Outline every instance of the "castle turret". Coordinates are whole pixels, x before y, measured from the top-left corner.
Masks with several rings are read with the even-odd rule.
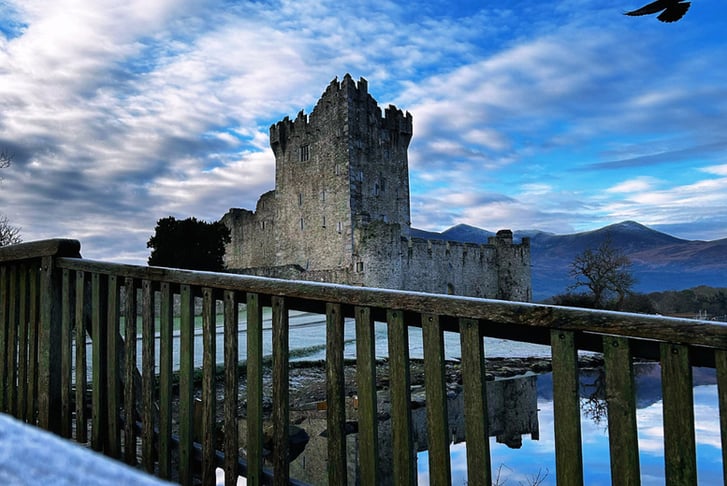
[[[403,237],[409,234],[410,217],[407,149],[412,135],[412,117],[391,106],[382,115],[377,103],[368,92],[366,79],[361,78],[357,84],[348,73],[340,83],[337,79],[328,85],[309,117],[302,110],[293,121],[286,118],[270,127],[270,144],[276,158],[276,202],[278,209],[276,252],[278,260],[295,263],[306,269],[334,268],[351,265],[354,252],[353,227],[375,221],[399,225]]]

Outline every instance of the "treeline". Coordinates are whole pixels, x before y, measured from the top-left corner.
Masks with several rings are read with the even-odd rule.
[[[727,288],[717,288],[705,286],[701,286],[685,290],[673,290],[649,293],[647,294],[630,292],[617,306],[616,301],[611,301],[600,307],[595,303],[592,295],[585,293],[568,293],[555,296],[544,301],[544,303],[565,306],[591,308],[601,308],[631,312],[704,319],[709,320],[727,321]]]
[[[646,295],[652,302],[657,313],[665,315],[687,315],[692,314],[703,318],[727,321],[727,288],[717,288],[705,286],[701,286],[690,289],[677,291],[654,292]]]

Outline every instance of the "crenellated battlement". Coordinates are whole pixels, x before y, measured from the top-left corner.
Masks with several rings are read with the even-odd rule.
[[[285,153],[292,138],[303,137],[308,133],[327,127],[331,118],[336,114],[349,128],[348,136],[357,136],[351,129],[355,126],[356,119],[366,121],[365,125],[390,132],[388,138],[407,149],[413,133],[413,120],[410,112],[404,112],[391,103],[382,113],[375,99],[368,93],[368,81],[362,77],[356,83],[350,75],[346,74],[341,82],[335,77],[325,90],[309,116],[302,109],[293,121],[288,117],[270,126],[270,144],[276,156]]]

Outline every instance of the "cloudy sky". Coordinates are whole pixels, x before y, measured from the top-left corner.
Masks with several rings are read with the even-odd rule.
[[[622,12],[641,6],[641,0],[487,1],[442,1],[414,2],[314,0],[209,1],[139,0],[118,1],[0,1],[0,148],[14,155],[13,166],[0,172],[0,208],[28,241],[53,237],[80,238],[84,257],[144,264],[150,251],[145,246],[159,217],[218,219],[231,207],[254,208],[258,196],[274,186],[274,158],[268,146],[268,126],[286,116],[310,110],[330,81],[347,73],[368,79],[369,90],[382,106],[392,103],[414,115],[414,137],[409,151],[413,226],[439,231],[462,222],[494,231],[503,228],[571,233],[631,219],[682,238],[710,240],[727,237],[727,3],[723,0],[696,0],[682,21],[667,25],[650,17],[625,17]]]

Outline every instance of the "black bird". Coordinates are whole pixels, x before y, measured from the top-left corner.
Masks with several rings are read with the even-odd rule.
[[[685,2],[681,0],[657,0],[649,4],[648,4],[641,8],[625,13],[625,15],[634,16],[639,16],[657,13],[657,12],[664,11],[656,18],[661,21],[669,23],[674,22],[682,18],[690,7],[691,2]]]

